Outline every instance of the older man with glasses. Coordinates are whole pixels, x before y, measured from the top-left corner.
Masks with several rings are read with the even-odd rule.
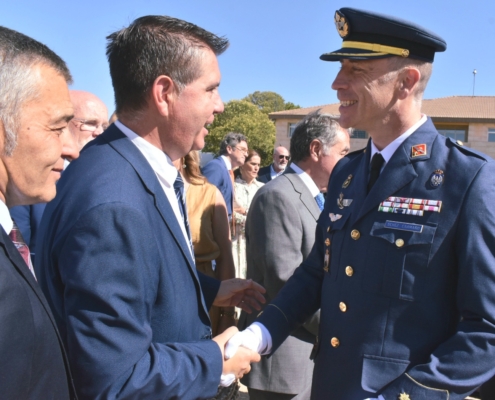
[[[283,146],[279,146],[274,149],[273,156],[273,162],[271,165],[261,168],[259,171],[257,180],[264,183],[268,183],[269,181],[274,179],[280,175],[284,172],[287,166],[290,159],[290,154],[288,150]]]
[[[74,117],[69,125],[70,129],[76,140],[80,150],[89,142],[94,139],[109,127],[108,118],[108,111],[106,106],[98,97],[91,93],[85,91],[75,90],[71,90],[70,95],[74,110],[75,115]]]
[[[234,205],[234,187],[233,183],[234,179],[233,169],[244,164],[248,151],[247,139],[243,134],[230,132],[224,137],[220,145],[219,157],[212,160],[203,168],[202,172],[209,182],[217,187],[223,195],[227,208],[229,219],[231,222]]]

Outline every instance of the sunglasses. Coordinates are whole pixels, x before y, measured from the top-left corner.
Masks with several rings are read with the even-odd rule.
[[[290,156],[283,155],[279,155],[279,159],[281,160],[285,158],[287,161],[290,159]]]

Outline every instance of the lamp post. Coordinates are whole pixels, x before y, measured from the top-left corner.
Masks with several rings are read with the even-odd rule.
[[[475,79],[477,72],[477,71],[475,68],[473,71],[473,96],[474,98],[475,88]]]

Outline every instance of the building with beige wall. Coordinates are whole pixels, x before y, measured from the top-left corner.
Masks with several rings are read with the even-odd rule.
[[[453,96],[435,99],[423,100],[422,112],[431,117],[434,124],[440,133],[461,141],[467,146],[487,154],[495,159],[495,96]],[[276,112],[268,115],[276,124],[276,146],[280,145],[290,148],[290,136],[295,125],[308,114],[318,109],[339,119],[339,103],[333,104]],[[367,133],[363,131],[355,131],[354,136],[351,140],[351,149],[356,150],[366,146],[368,138]]]

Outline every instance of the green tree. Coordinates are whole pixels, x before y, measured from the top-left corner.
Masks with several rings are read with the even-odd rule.
[[[272,112],[300,108],[300,106],[290,102],[286,103],[283,97],[275,92],[267,91],[259,92],[261,91],[257,91],[251,94],[250,94],[243,99],[252,103],[261,111],[267,115]]]
[[[209,134],[206,136],[204,152],[209,152],[218,153],[221,141],[226,134],[230,132],[236,132],[244,134],[247,137],[249,148],[257,151],[261,157],[262,165],[266,165],[270,164],[274,147],[276,130],[272,121],[254,105],[247,101],[241,100],[233,100],[226,103],[224,112],[216,116],[214,121],[209,128]]]

